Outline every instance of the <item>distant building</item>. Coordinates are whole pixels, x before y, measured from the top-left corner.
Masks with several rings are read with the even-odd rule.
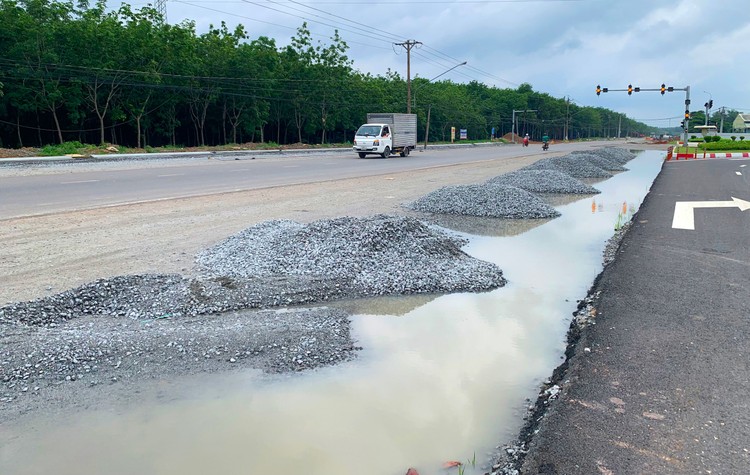
[[[732,124],[733,130],[736,132],[741,132],[745,133],[750,132],[750,114],[738,114]]]

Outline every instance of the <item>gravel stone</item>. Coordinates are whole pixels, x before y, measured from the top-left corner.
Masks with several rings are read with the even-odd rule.
[[[411,203],[407,207],[416,211],[441,214],[451,214],[484,217],[522,219],[539,219],[559,217],[560,213],[551,206],[529,192],[517,187],[485,183],[481,184],[446,186],[434,191]]]
[[[545,158],[523,168],[522,170],[555,170],[563,172],[575,178],[611,178],[612,174],[593,164],[584,156],[568,155],[563,156]]]
[[[579,157],[583,157],[590,163],[606,171],[615,172],[621,172],[629,170],[619,163],[596,153],[577,151],[569,154],[569,156]]]
[[[51,296],[28,302],[16,302],[0,308],[0,403],[0,414],[30,411],[37,400],[29,395],[59,394],[61,384],[97,385],[251,366],[272,373],[298,371],[339,363],[353,358],[358,349],[350,334],[348,312],[324,307],[315,309],[291,308],[287,306],[323,302],[335,299],[382,295],[491,290],[506,284],[499,266],[470,257],[460,249],[468,241],[411,217],[377,215],[369,217],[325,219],[305,225],[287,220],[268,221],[249,228],[200,253],[196,258],[201,274],[196,277],[168,274],[129,275],[103,279]]]
[[[240,362],[268,373],[294,372],[351,360],[358,349],[351,338],[348,314],[341,310],[323,307],[303,309],[254,311],[192,318],[165,317],[157,320],[139,320],[111,315],[87,315],[53,326],[31,326],[18,323],[0,323],[0,340],[6,343],[0,347],[0,395],[6,403],[16,400],[32,386],[34,393],[55,390],[59,384],[95,384],[226,370]],[[0,414],[9,407],[0,404]]]
[[[635,157],[635,153],[625,149],[616,147],[603,147],[605,148],[596,149],[589,151],[594,154],[602,157],[619,164],[624,165]]]
[[[550,170],[519,170],[494,177],[487,181],[488,184],[492,184],[506,186],[513,186],[534,193],[584,194],[597,194],[601,192],[595,188],[580,181],[563,172],[549,169]]]
[[[235,285],[241,285],[247,279],[258,280],[284,278],[291,282],[299,282],[332,293],[323,300],[336,296],[373,296],[377,295],[489,290],[504,285],[502,271],[495,265],[472,258],[459,248],[467,242],[412,217],[377,215],[369,217],[359,218],[346,217],[316,221],[306,225],[286,220],[269,221],[249,228],[227,239],[199,254],[196,259],[203,276],[217,276],[232,279]]]

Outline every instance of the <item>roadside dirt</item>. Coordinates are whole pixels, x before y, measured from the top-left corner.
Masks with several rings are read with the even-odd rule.
[[[371,177],[212,195],[193,198],[153,202],[0,221],[0,274],[4,277],[0,290],[0,305],[16,301],[25,301],[60,292],[100,278],[139,273],[192,273],[194,254],[222,239],[258,222],[281,218],[304,222],[339,216],[363,216],[380,213],[409,214],[400,206],[444,185],[479,182],[535,162],[540,156],[527,156]]]

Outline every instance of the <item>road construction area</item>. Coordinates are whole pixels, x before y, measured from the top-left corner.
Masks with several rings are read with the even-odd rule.
[[[85,470],[74,463],[57,464],[58,473],[98,473],[113,455],[123,459],[121,472],[196,473],[221,467],[234,474],[239,466],[290,473],[304,467],[311,473],[337,473],[366,457],[376,459],[368,473],[398,473],[396,467],[418,467],[423,475],[440,460],[460,459],[475,450],[474,463],[463,462],[464,473],[642,473],[656,467],[656,473],[722,467],[717,457],[693,455],[718,448],[718,443],[696,436],[695,443],[669,436],[700,426],[725,443],[724,474],[742,460],[743,432],[720,415],[728,407],[741,411],[739,392],[747,388],[747,366],[730,358],[746,349],[734,340],[746,331],[742,319],[722,316],[729,311],[746,316],[746,303],[725,288],[742,288],[747,261],[747,238],[732,238],[748,226],[741,199],[748,187],[743,163],[735,161],[665,163],[647,198],[645,194],[662,165],[659,155],[647,151],[636,159],[614,164],[585,154],[555,162],[564,154],[507,156],[305,183],[188,196],[156,198],[128,204],[105,202],[76,210],[5,219],[1,236],[8,245],[0,257],[8,285],[1,289],[4,381],[0,465],[12,473],[43,473],[52,466],[32,455],[33,448],[53,444],[57,453],[86,458]],[[210,425],[213,437],[200,444],[222,452],[223,462],[167,444],[152,452],[168,426],[203,441],[202,419],[226,422]],[[66,183],[84,182],[65,166],[56,172],[46,167],[38,173]],[[289,450],[308,450],[313,440],[321,455],[314,463],[289,459]],[[356,447],[340,437],[354,427],[369,427]],[[255,440],[254,449],[234,450],[219,440]],[[615,228],[623,239],[609,244],[603,274],[601,250]],[[433,213],[441,214],[442,229],[422,224]],[[119,456],[107,442],[114,433],[123,437]],[[284,172],[309,165],[287,159]],[[726,335],[710,326],[711,321],[726,324]],[[525,405],[531,406],[524,425],[518,414]],[[269,428],[250,436],[242,427]],[[281,381],[272,376],[291,373],[301,376]],[[35,174],[15,169],[8,178]],[[567,174],[549,168],[572,165]],[[101,457],[79,451],[91,446]],[[692,224],[681,221],[691,208]],[[134,452],[149,452],[135,463]],[[456,212],[475,216],[456,220]],[[308,417],[321,423],[299,424]]]

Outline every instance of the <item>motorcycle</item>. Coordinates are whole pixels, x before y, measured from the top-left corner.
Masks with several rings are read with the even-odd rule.
[[[543,147],[542,147],[544,151],[548,150],[549,149],[549,145],[546,141],[544,144],[543,142]]]

